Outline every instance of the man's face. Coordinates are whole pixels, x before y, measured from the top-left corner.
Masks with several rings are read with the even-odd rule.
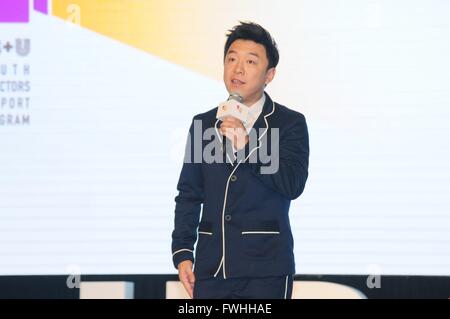
[[[271,68],[267,71],[268,63],[265,47],[262,45],[250,40],[244,40],[240,39],[233,42],[227,52],[224,62],[224,83],[229,93],[235,92],[240,94],[244,99],[243,103],[250,106],[259,100],[263,93],[265,85],[272,81],[275,74],[275,68]]]

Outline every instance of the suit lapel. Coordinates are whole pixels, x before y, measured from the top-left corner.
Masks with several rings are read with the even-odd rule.
[[[258,140],[256,146],[252,146],[249,150],[248,154],[250,154],[261,144],[266,140],[261,138],[263,134],[269,134],[270,122],[269,118],[275,110],[275,107],[273,102],[269,95],[265,91],[266,99],[261,113],[252,128],[256,133]]]

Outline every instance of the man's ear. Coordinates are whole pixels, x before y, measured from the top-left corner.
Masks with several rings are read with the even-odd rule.
[[[266,73],[265,84],[266,85],[267,85],[272,81],[274,77],[276,72],[276,68],[275,67],[271,67],[273,68],[268,69]]]

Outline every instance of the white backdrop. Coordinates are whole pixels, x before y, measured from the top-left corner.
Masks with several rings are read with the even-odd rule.
[[[23,58],[0,50],[0,275],[64,274],[77,267],[83,274],[173,274],[170,246],[176,188],[187,131],[193,115],[210,109],[227,96],[222,83],[87,30],[72,26],[58,19],[31,12],[30,24],[0,24],[0,46],[17,38],[30,38],[32,52]],[[281,59],[277,75],[267,92],[276,100],[305,114],[309,125],[311,149],[310,176],[304,194],[292,204],[291,214],[298,274],[391,274],[450,275],[450,61],[450,42],[449,3],[445,1],[365,1],[301,1],[300,19],[287,22],[280,18],[282,11],[276,11],[268,24],[280,47]],[[28,82],[29,90],[18,88],[20,82]]]

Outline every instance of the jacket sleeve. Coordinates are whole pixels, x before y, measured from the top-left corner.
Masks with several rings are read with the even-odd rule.
[[[245,163],[245,165],[249,165],[252,172],[255,175],[267,186],[280,193],[287,198],[293,200],[300,196],[304,189],[308,175],[309,153],[309,139],[307,126],[305,118],[302,114],[300,114],[288,127],[284,128],[284,133],[280,129],[279,152],[279,166],[277,171],[269,174],[265,174],[261,173],[261,167],[264,166],[259,160],[255,163]]]
[[[181,261],[188,260],[194,261],[194,245],[197,239],[197,231],[202,203],[204,196],[201,163],[194,163],[194,128],[195,118],[190,128],[188,139],[186,146],[184,160],[182,168],[177,186],[178,194],[175,198],[175,206],[174,229],[172,233],[172,253],[173,263],[176,269]]]

